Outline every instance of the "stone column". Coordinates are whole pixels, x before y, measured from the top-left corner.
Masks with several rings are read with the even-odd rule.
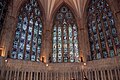
[[[41,80],[41,71],[40,73],[40,80]]]
[[[65,72],[62,73],[63,79],[64,80],[65,80]]]
[[[23,78],[24,75],[24,72],[22,70],[21,76],[21,80],[24,80],[24,76]]]
[[[96,70],[94,71],[95,75],[95,80],[99,80],[97,78],[97,71]]]
[[[97,79],[100,80],[99,69],[97,72]]]
[[[91,80],[90,71],[89,69],[88,72],[88,80]]]
[[[77,76],[76,78],[77,75],[75,70],[74,72],[74,76],[75,80],[77,80]]]
[[[53,76],[52,78],[52,72],[50,73],[51,75],[51,80],[52,80]]]
[[[30,72],[28,72],[28,80],[30,80]]]
[[[38,80],[38,72],[36,72],[36,80]]]
[[[9,80],[11,80],[12,69],[11,71],[10,69]]]
[[[118,73],[119,80],[120,80],[120,76],[119,75],[120,73],[119,68],[117,69]]]
[[[49,80],[49,72],[45,73],[47,74],[47,79],[45,80]]]
[[[30,80],[32,80],[32,72],[30,72]]]
[[[103,70],[103,74],[104,80],[106,80],[106,77],[105,70]]]
[[[7,57],[9,51],[12,45],[10,43],[12,42],[14,34],[13,36],[13,32],[15,32],[15,27],[14,27],[16,24],[16,18],[13,16],[8,14],[6,18],[4,27],[2,33],[2,37],[1,44],[0,45],[5,47],[5,57]]]
[[[17,78],[17,71],[15,69],[14,73],[15,71],[14,77],[15,79],[14,80],[18,79]]]
[[[91,72],[91,80],[95,80],[93,78],[94,75],[93,74],[93,69]]]
[[[110,76],[110,72],[111,71],[107,70],[108,76],[108,80],[111,80]]]
[[[62,80],[64,80],[64,72],[62,72],[62,76],[61,74]]]
[[[115,73],[116,80],[118,80],[118,76],[120,76],[120,74],[118,75],[117,76],[117,71],[116,70],[118,69],[114,69]]]
[[[57,79],[55,80],[58,80],[58,71],[57,74]],[[49,80],[49,77],[48,78]]]
[[[18,70],[17,76],[17,80],[19,80],[19,72]]]
[[[24,73],[24,80],[26,80],[26,70]]]
[[[68,80],[70,80],[70,72],[68,70]]]
[[[44,80],[44,72],[42,72],[42,80]]]
[[[104,75],[103,77],[104,73],[103,75],[103,70],[99,71],[101,72],[101,80],[104,80]]]
[[[8,70],[6,74],[6,76],[5,80],[8,80],[9,70]]]
[[[36,74],[38,73],[34,72],[34,80],[36,80]]]
[[[77,71],[77,80],[79,80],[79,76]]]
[[[113,76],[112,71],[111,69],[110,72],[111,80],[113,80]]]
[[[56,74],[58,73],[54,72],[54,80],[56,80],[56,76],[58,76]]]
[[[78,70],[76,73],[76,80],[78,80]]]

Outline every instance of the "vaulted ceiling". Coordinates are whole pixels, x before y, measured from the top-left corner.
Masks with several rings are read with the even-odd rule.
[[[76,15],[79,17],[81,17],[83,12],[84,12],[84,10],[87,0],[38,0],[38,2],[40,2],[44,10],[45,15],[47,19],[51,19],[50,18],[58,7],[63,3],[67,4],[68,5],[73,9],[75,13],[78,13]],[[15,12],[11,14],[14,16],[17,15],[18,11],[21,6],[22,5],[23,5],[26,0],[13,0],[13,6],[12,4],[13,8],[12,12]]]
[[[67,4],[74,9],[74,11],[78,13],[80,15],[76,15],[80,17],[81,17],[81,15],[83,12],[85,5],[87,1],[88,0],[40,0],[41,3],[45,11],[48,18],[50,18],[50,14],[51,16],[54,11],[54,9],[55,11],[57,7],[61,5],[59,4],[66,3]]]

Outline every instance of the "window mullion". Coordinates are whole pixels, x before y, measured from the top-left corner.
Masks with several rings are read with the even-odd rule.
[[[28,22],[27,28],[26,31],[25,35],[26,34],[25,38],[24,49],[23,59],[25,59],[26,51],[26,47],[28,34],[29,26],[29,20],[30,20],[28,16]],[[27,15],[29,16],[31,15]]]
[[[99,50],[98,48],[99,52],[96,52],[97,55],[96,56],[98,59],[98,55],[97,57],[98,54],[101,59],[102,53],[102,48],[100,38],[99,34],[101,33],[99,32],[98,27],[97,16],[95,16],[96,22],[95,26],[96,24],[96,30],[97,34],[96,32],[98,38]],[[99,54],[100,52],[100,56]]]
[[[33,52],[32,53],[33,43],[34,31],[35,26],[34,28],[35,24],[35,18],[34,20],[35,15],[34,17],[35,14],[33,12],[33,18],[32,31],[31,39],[30,50],[30,60],[32,60]]]
[[[66,24],[67,37],[67,47],[68,53],[67,51],[68,57],[68,62],[70,62],[70,52],[69,43],[70,45],[69,36],[69,24]]]
[[[18,59],[18,54],[20,50],[20,46],[19,48],[21,41],[21,37],[22,29],[23,25],[22,24],[24,22],[18,24],[21,24],[20,32],[19,31],[20,36],[19,34],[19,40],[17,49],[18,49],[16,53],[17,57],[16,55],[16,59]],[[22,20],[23,21],[23,17]],[[18,25],[17,26],[18,28]],[[24,54],[24,53],[23,52],[23,54]]]
[[[110,38],[112,42],[112,47],[109,47],[110,51],[112,48],[114,51],[114,56],[116,53],[116,48],[113,35],[112,34],[112,27],[111,29],[112,25],[111,27],[110,22],[108,16],[107,17],[107,21],[109,26],[108,26],[110,31],[109,36],[111,34]],[[110,53],[111,54],[109,50],[109,55],[111,58],[111,56]],[[106,12],[106,14],[107,14],[107,13]],[[114,28],[115,28],[115,27],[114,26]]]
[[[63,34],[64,36],[63,32],[64,28],[63,29],[63,24],[61,24],[61,39],[62,43],[61,41],[62,49],[61,47],[62,51],[61,49],[62,53],[61,52],[62,55],[62,62],[64,62],[64,45]]]
[[[106,47],[105,51],[108,53],[104,54],[102,51],[103,55],[103,57],[104,59],[106,54],[108,58],[108,56],[109,48],[108,43],[105,32],[104,24],[102,23],[104,23],[103,20],[102,20],[101,21],[102,25],[102,30],[104,37]],[[102,13],[101,19],[102,19],[103,16],[103,15]]]
[[[38,38],[37,38],[36,45],[37,45],[36,48],[36,60],[35,58],[36,62],[40,57],[39,53],[40,54],[39,52],[38,54]],[[37,36],[38,37],[39,36],[40,26],[40,22],[38,22],[38,27]],[[36,20],[37,20],[37,19],[36,18]]]

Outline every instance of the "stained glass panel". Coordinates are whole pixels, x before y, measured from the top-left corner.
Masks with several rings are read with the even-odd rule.
[[[74,17],[72,13],[66,6],[62,6],[59,10],[57,14],[56,15],[55,20],[54,20],[56,24],[54,24],[53,29],[53,49],[52,58],[52,62],[79,62],[79,56],[78,43],[78,39],[77,26],[75,22],[74,21]]]
[[[28,0],[28,1],[23,8],[22,7],[20,13],[18,17],[18,21],[16,29],[15,38],[13,44],[13,48],[11,52],[11,58],[23,59],[28,60],[35,61],[39,61],[40,59],[39,60],[41,48],[42,28],[41,16],[42,18],[38,4],[36,0]]]
[[[112,11],[110,9],[109,4],[105,1],[107,0],[91,0],[90,5],[88,8],[88,28],[89,38],[91,53],[91,60],[103,58],[112,57],[117,55],[118,54],[117,50],[118,51],[120,45],[119,40],[117,33],[116,26],[115,28],[115,23]]]

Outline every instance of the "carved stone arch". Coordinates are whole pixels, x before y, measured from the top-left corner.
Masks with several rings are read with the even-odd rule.
[[[79,56],[80,58],[79,49],[79,40],[78,36],[79,37],[78,35],[79,35],[78,31],[79,27],[78,29],[77,19],[75,18],[77,18],[72,7],[71,7],[67,4],[64,2],[62,3],[58,6],[53,14],[53,19],[52,17],[53,22],[51,23],[53,23],[51,33],[52,31],[53,36],[52,37],[53,39],[52,44],[54,47],[52,47],[52,62],[79,62]],[[71,43],[71,45],[76,44],[76,48],[74,47],[73,46],[71,50],[75,51],[73,52],[68,49],[68,47],[60,46],[62,45],[70,45]],[[71,39],[70,38],[70,37],[68,36],[77,37],[72,40],[77,40],[75,41],[77,42],[73,42],[71,41],[70,43],[66,41]],[[69,17],[67,17],[66,14],[69,13],[72,15]],[[67,34],[63,36],[58,35],[55,34]],[[55,40],[55,35],[58,39],[57,38],[55,43]],[[74,35],[71,35],[70,36],[69,32],[72,32],[70,33]],[[54,48],[56,47],[54,46],[59,46],[58,48]],[[63,43],[59,43],[60,40]],[[62,16],[61,18],[57,16]],[[59,50],[58,52],[54,52],[58,50]],[[76,31],[76,33],[72,33],[74,32]],[[76,34],[77,36],[73,36]],[[54,56],[55,54],[56,56],[56,57]],[[56,30],[61,30],[59,31]],[[59,54],[64,54],[62,55]],[[72,54],[77,54],[75,55]],[[73,29],[74,27],[74,31]],[[50,54],[49,56],[51,56]],[[50,59],[51,61],[51,58]]]
[[[55,7],[52,12],[51,15],[52,23],[53,21],[55,16],[58,10],[64,5],[69,8],[73,15],[74,15],[76,21],[77,19],[77,10],[76,12],[75,7],[70,6],[69,4],[64,1],[62,2],[61,2],[55,5]]]
[[[15,29],[18,23],[18,18],[19,16],[22,12],[28,12],[28,8],[27,11],[20,10],[23,8],[23,9],[25,8],[26,4],[29,4],[29,1],[31,1],[31,0],[25,0],[25,1],[21,1],[20,3],[18,2],[19,6],[17,6],[16,10],[14,9],[14,11],[13,12],[15,12],[15,19],[16,19],[15,25],[13,25],[14,26],[13,33],[12,33],[12,39],[10,44],[10,47],[12,48],[11,46],[13,46],[13,44],[12,44],[15,41],[13,40],[16,35],[15,35],[16,34],[16,29]],[[36,29],[39,29],[39,30],[36,31],[43,31],[43,29],[44,27],[43,26],[44,26],[44,21],[45,19],[44,19],[45,17],[43,17],[44,16],[44,10],[41,4],[41,2],[39,0],[34,0],[35,3],[37,1],[37,5],[36,6],[30,5],[29,6],[33,6],[34,8],[37,8],[40,11],[40,14],[39,15],[37,14],[37,17],[35,17],[37,20],[34,21],[37,21],[37,22],[39,26],[36,26],[39,27],[39,28]],[[40,30],[40,24],[42,24],[42,30]],[[40,40],[41,39],[41,42],[43,41],[43,38],[42,38],[43,36],[41,36]],[[11,53],[12,49],[9,49]],[[36,57],[36,60],[38,59],[38,57]],[[33,11],[31,7],[31,11]],[[33,13],[33,12],[30,12],[30,13]],[[27,27],[28,27],[28,24],[27,24]],[[28,32],[25,33],[25,34],[27,33],[28,34]],[[38,32],[37,32],[37,35],[38,35]],[[23,55],[23,58],[25,55]],[[39,17],[39,19],[37,17]],[[42,49],[42,47],[40,47]],[[41,53],[40,51],[39,53]],[[36,14],[33,14],[36,15]],[[14,4],[14,5],[16,5]],[[41,23],[39,24],[39,23]],[[42,33],[41,34],[42,35]],[[43,51],[41,50],[41,51]],[[22,11],[22,12],[21,12]],[[36,11],[35,12],[36,12]],[[38,11],[37,11],[38,12]],[[14,13],[13,13],[14,14]],[[31,15],[31,14],[30,15]],[[30,17],[30,16],[29,16]],[[23,18],[23,17],[22,17]],[[22,19],[23,20],[23,19]],[[35,23],[34,23],[35,24]],[[28,29],[28,28],[27,28]],[[33,35],[33,34],[32,35]],[[33,38],[32,38],[33,39]],[[37,38],[38,39],[38,38]],[[37,53],[37,52],[36,52]],[[36,56],[36,55],[35,55]]]
[[[83,21],[85,25],[84,26],[87,31],[88,31],[87,26],[87,12],[88,14],[87,10],[91,2],[91,0],[87,0],[83,11]],[[112,3],[113,1],[116,2],[116,0],[113,0],[109,1],[111,0],[106,0],[106,1],[108,4],[110,9],[113,13],[113,16],[115,20],[116,22],[117,20],[116,21],[117,18],[115,14],[115,5],[112,5],[115,3]],[[118,25],[115,21],[116,24],[115,23],[116,27]]]
[[[119,23],[119,19],[117,17],[116,12],[117,12],[115,7],[116,7],[118,6],[114,4],[117,3],[117,0],[106,0],[106,1],[108,4],[110,9],[113,13],[113,15],[115,22],[115,26],[118,26],[116,28],[118,28],[120,24]],[[83,21],[84,27],[86,30],[87,31],[88,31],[87,24],[87,10],[90,4],[91,0],[87,0],[83,11]],[[119,33],[120,29],[118,32],[120,35],[120,31]],[[118,36],[120,37],[119,34]],[[113,2],[114,2],[114,3],[113,4]],[[117,30],[118,30],[119,29],[117,29]]]
[[[21,0],[21,4],[20,2],[16,10],[17,11],[16,16],[17,17],[18,16],[20,12],[19,12],[21,8],[25,6],[25,4],[29,1],[27,0],[23,0],[22,2]],[[40,10],[42,14],[42,16],[44,16],[44,18],[42,18],[42,21],[46,20],[45,19],[45,13],[44,15],[45,12],[45,11],[40,1],[41,0],[36,0],[38,3]]]
[[[114,3],[113,2],[113,0],[109,1],[110,0],[105,0],[107,4],[108,4],[108,7],[112,13],[113,19],[115,23],[116,24],[114,24],[116,29],[117,29],[118,32],[116,33],[120,34],[120,32],[118,30],[118,24],[116,18],[117,20],[116,16],[115,12],[116,13],[115,5],[112,5],[116,3]],[[88,32],[88,24],[87,26],[88,22],[87,23],[88,19],[88,8],[90,5],[92,0],[88,0],[85,5],[83,15],[83,19],[84,25],[83,25],[85,28],[86,32]],[[87,38],[88,40],[88,44],[89,46],[88,47],[90,51],[90,48],[89,37]],[[116,48],[116,46],[114,50],[116,52],[114,54],[116,55],[117,54],[117,50],[115,50]],[[119,36],[118,34],[118,37],[120,40]],[[110,52],[107,53],[110,54]],[[100,0],[98,0],[98,1],[99,1]],[[87,34],[88,36],[88,33]],[[104,1],[104,0],[103,0],[103,1]],[[115,1],[116,2],[116,0]]]
[[[13,16],[14,19],[15,17],[15,24],[13,28],[15,32],[15,30],[18,20],[18,18],[17,18],[20,13],[20,9],[25,6],[25,4],[29,1],[27,0],[21,0],[23,1],[20,0],[15,4],[19,3],[17,4],[19,4],[16,8],[14,7],[15,3],[13,6],[12,4],[13,10],[11,16]],[[43,27],[45,24],[45,13],[44,15],[45,12],[43,7],[40,1],[41,0],[36,0],[38,3],[38,7],[39,5],[40,10],[42,13],[42,21],[43,25],[42,23]]]
[[[83,21],[86,25],[87,23],[87,10],[90,4],[91,0],[87,0],[84,8],[83,15]],[[108,0],[105,1],[108,3],[110,9],[113,13],[114,18],[116,19],[115,10],[115,6],[113,4],[115,3],[111,3],[114,1],[112,0],[110,1]],[[87,26],[84,27],[87,28]],[[115,1],[116,3],[116,0]]]

